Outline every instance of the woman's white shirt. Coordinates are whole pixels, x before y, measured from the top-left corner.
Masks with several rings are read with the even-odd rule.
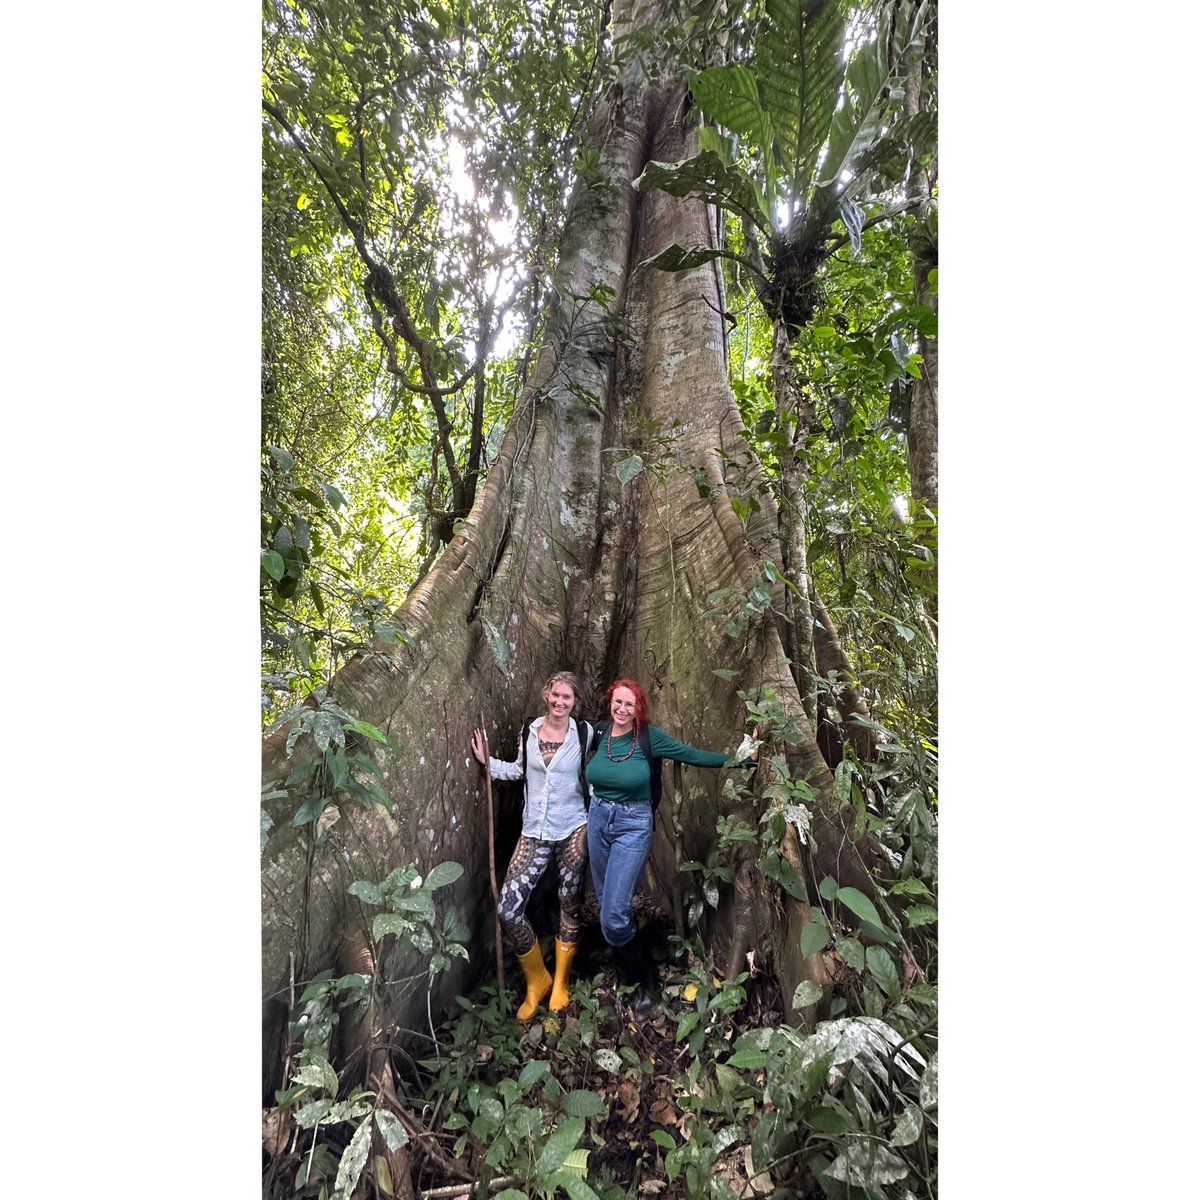
[[[522,835],[544,841],[559,841],[568,836],[587,821],[583,795],[580,789],[580,746],[576,721],[571,717],[562,743],[547,766],[538,747],[538,733],[545,718],[541,716],[531,722],[525,749],[526,773]],[[493,778],[502,781],[515,781],[521,778],[520,754],[514,763],[489,756],[489,768]]]

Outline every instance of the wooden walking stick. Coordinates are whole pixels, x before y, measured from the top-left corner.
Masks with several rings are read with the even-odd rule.
[[[495,928],[498,998],[501,1012],[507,1014],[507,997],[505,981],[503,944],[499,910],[500,898],[496,870],[494,826],[494,810],[489,758],[490,752],[484,717],[481,710],[479,727],[483,740],[483,749],[485,761],[483,765],[488,811],[488,839],[490,883],[495,912]]]

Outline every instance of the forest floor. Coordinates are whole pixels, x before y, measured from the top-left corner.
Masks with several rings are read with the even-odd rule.
[[[667,1154],[692,1138],[694,1123],[732,1118],[741,1128],[738,1144],[712,1164],[712,1174],[722,1176],[735,1197],[761,1196],[773,1190],[765,1178],[751,1179],[748,1153],[750,1112],[730,1096],[715,1094],[713,1063],[727,1056],[738,1036],[746,1030],[779,1024],[783,1019],[781,998],[775,981],[762,977],[742,981],[743,999],[702,1024],[687,1019],[697,1011],[697,993],[715,994],[725,982],[709,975],[690,952],[680,951],[672,962],[660,962],[654,1009],[648,1020],[638,1022],[630,1006],[631,990],[619,982],[607,947],[593,939],[582,942],[571,978],[571,1002],[561,1015],[550,1014],[543,1004],[529,1025],[520,1025],[512,1015],[524,992],[519,965],[507,954],[507,1020],[475,1023],[471,1034],[464,1038],[461,1015],[438,1031],[439,1044],[455,1046],[451,1053],[475,1055],[469,1078],[489,1090],[517,1077],[530,1061],[543,1059],[562,1090],[591,1089],[603,1099],[603,1110],[589,1125],[579,1147],[588,1149],[585,1178],[602,1198],[648,1196],[669,1200],[688,1195],[683,1174],[669,1171]],[[454,1179],[419,1172],[418,1195],[449,1195]],[[449,1157],[460,1163],[478,1158],[469,1147],[443,1131],[437,1135]],[[665,929],[656,924],[641,931],[664,954],[667,942]],[[481,989],[482,1002],[495,1006],[494,982]],[[474,1186],[460,1195],[479,1194]]]

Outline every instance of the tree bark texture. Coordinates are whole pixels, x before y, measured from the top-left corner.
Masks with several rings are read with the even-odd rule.
[[[339,703],[395,738],[401,751],[378,753],[394,812],[344,802],[327,810],[318,841],[291,824],[297,796],[267,804],[274,824],[261,859],[265,1093],[278,1086],[286,1016],[289,952],[295,952],[301,979],[335,963],[352,929],[367,929],[374,914],[346,891],[355,879],[381,880],[397,865],[457,860],[466,872],[443,892],[475,934],[470,953],[488,960],[491,922],[483,777],[468,747],[476,713],[485,711],[493,753],[510,758],[522,718],[540,710],[540,684],[554,669],[574,669],[585,683],[581,715],[596,718],[602,689],[619,673],[638,677],[651,697],[652,719],[686,742],[732,750],[747,725],[738,689],[771,687],[805,732],[800,746],[788,750],[792,769],[820,790],[813,822],[819,873],[870,888],[860,848],[852,844],[773,619],[759,619],[736,642],[701,614],[716,587],[753,587],[761,557],[780,559],[774,510],[728,383],[716,264],[673,275],[637,266],[669,244],[714,245],[716,213],[701,201],[635,191],[630,185],[650,160],[677,161],[696,150],[681,76],[667,72],[652,86],[634,64],[626,67],[595,107],[583,143],[600,151],[600,171],[580,179],[569,205],[540,353],[477,502],[439,560],[406,599],[398,614],[413,643],[355,658],[332,682]],[[786,895],[756,912],[757,934],[773,952],[785,996],[814,971],[797,949],[808,907]],[[419,1039],[425,1026],[425,963],[383,941],[375,958],[393,994],[387,1022]],[[714,842],[721,772],[684,767],[679,805],[684,857],[703,859]],[[678,858],[671,821],[658,821],[649,880],[669,909]],[[743,953],[747,927],[731,896],[715,932]],[[281,732],[264,743],[264,779],[282,780],[290,769]],[[435,1015],[465,983],[463,964],[432,981]],[[650,6],[616,0],[613,29],[657,19]],[[742,527],[729,496],[756,496],[762,509]],[[614,466],[636,451],[647,469],[623,485]]]
[[[918,348],[922,358],[922,371],[913,388],[908,439],[910,473],[914,516],[926,505],[936,514],[938,510],[938,358],[937,338],[918,333]],[[908,184],[909,197],[920,202],[916,210],[922,220],[912,240],[915,302],[937,312],[938,301],[937,289],[930,283],[930,272],[938,266],[937,226],[928,219],[936,214],[931,185],[937,174],[936,159],[927,168],[915,170]],[[905,110],[907,116],[914,116],[926,107],[925,77],[927,60],[936,55],[932,30],[924,41],[911,46],[904,60]]]

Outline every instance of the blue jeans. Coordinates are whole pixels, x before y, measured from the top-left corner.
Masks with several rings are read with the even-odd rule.
[[[653,818],[649,802],[615,804],[594,796],[588,811],[588,849],[593,884],[600,911],[601,930],[606,942],[615,947],[623,946],[632,940],[636,931],[631,912],[633,894],[650,853],[653,828]]]

